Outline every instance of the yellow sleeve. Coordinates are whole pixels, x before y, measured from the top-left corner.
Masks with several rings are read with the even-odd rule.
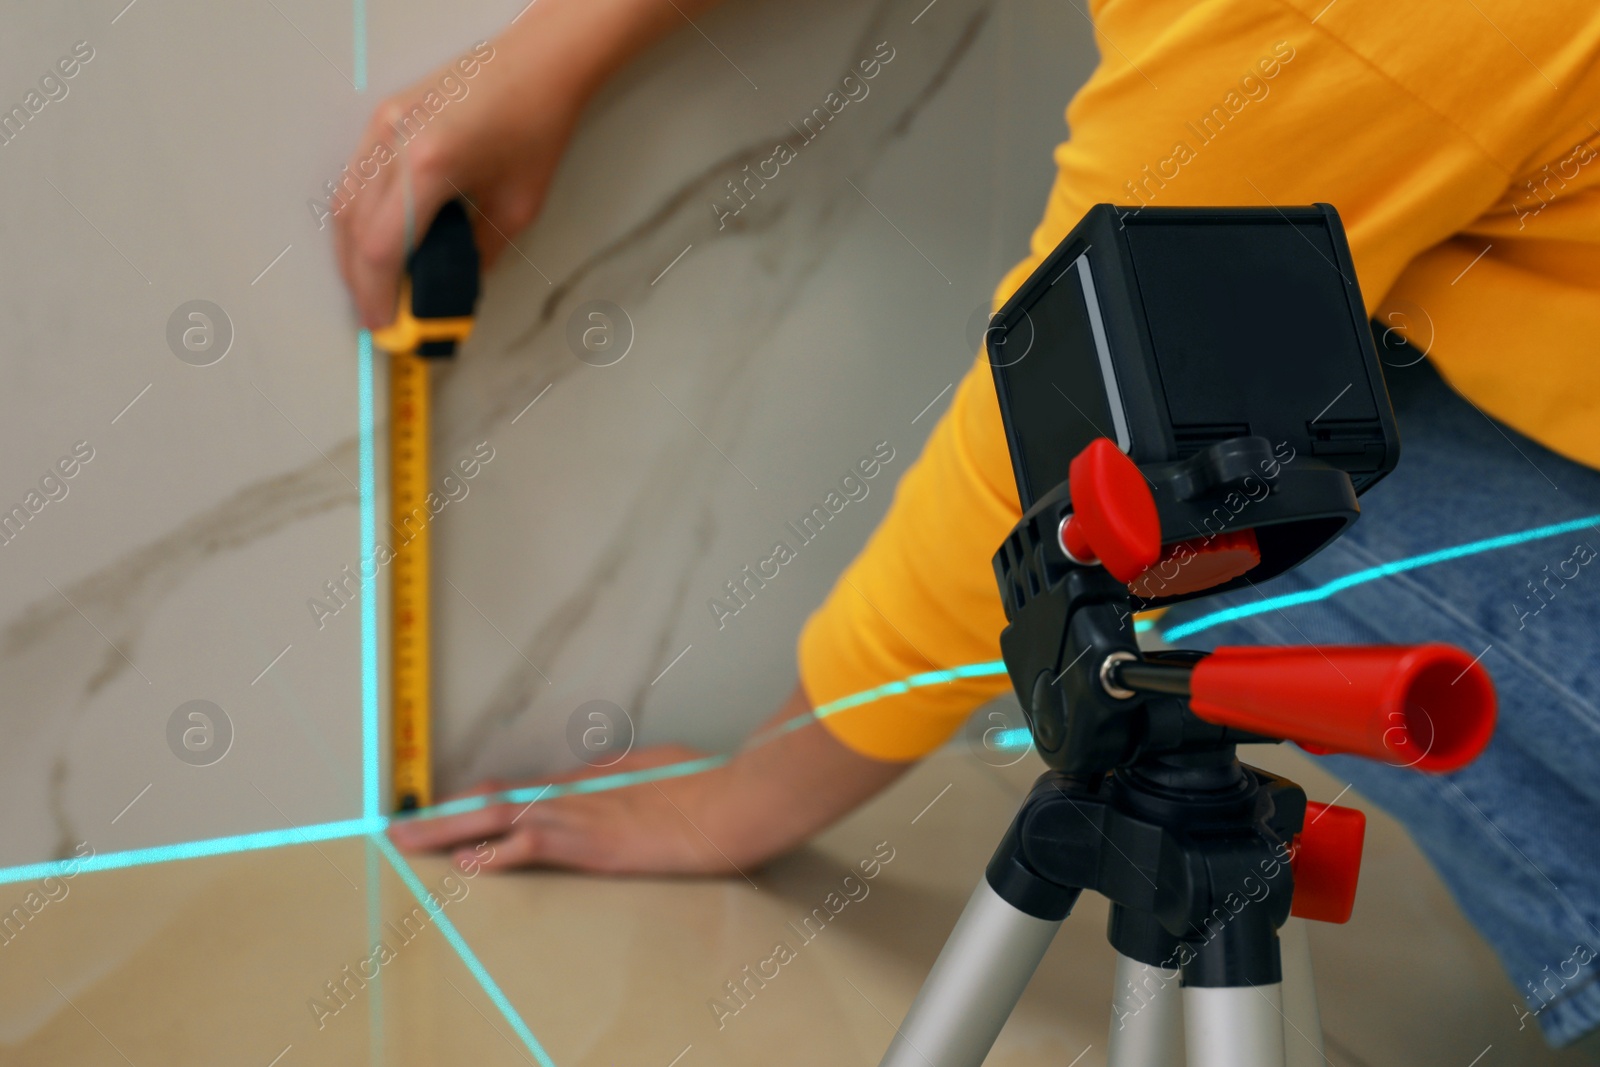
[[[1198,2],[1111,0],[1096,11],[1102,63],[1066,111],[1072,138],[1056,150],[1058,176],[1028,257],[1008,274],[995,294],[998,307],[1095,202],[1128,206],[1335,204],[1344,221],[1370,313],[1411,259],[1476,219],[1504,195],[1514,143],[1493,143],[1494,130],[1464,130],[1456,117],[1376,66],[1340,35],[1340,26],[1363,26],[1362,0],[1342,0],[1325,18],[1268,0]],[[919,673],[997,659],[1003,617],[991,565],[992,553],[1019,517],[1019,505],[989,367],[981,355],[963,380],[917,461],[904,475],[886,518],[802,632],[798,652],[801,680],[815,707]],[[889,760],[912,760],[946,741],[974,708],[1009,685],[1004,674],[915,688],[827,715],[823,721],[837,737],[862,754]],[[1411,46],[1433,55],[1479,46],[1489,28],[1444,15],[1440,4],[1427,4],[1430,31]],[[1495,92],[1504,100],[1536,73],[1506,68]],[[1383,5],[1375,21],[1397,22],[1394,5]]]

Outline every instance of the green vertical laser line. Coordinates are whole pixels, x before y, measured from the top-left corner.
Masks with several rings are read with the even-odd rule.
[[[378,849],[370,834],[364,841],[365,867],[366,873],[367,945],[377,945],[382,940],[380,924],[381,887]],[[369,1062],[372,1067],[379,1067],[383,1061],[384,1032],[383,1019],[384,1001],[381,967],[370,981],[372,995],[369,1000]]]
[[[377,750],[376,721],[375,591],[370,611],[364,592],[361,607],[362,674],[363,813],[368,817],[376,817],[378,788],[367,748]],[[371,344],[369,331],[361,330],[358,341],[358,365],[364,364],[364,370],[358,370],[358,379],[366,378],[364,395],[358,397],[358,430],[362,463],[359,517],[363,529],[359,537],[364,550],[368,548],[368,530],[373,530],[375,494],[369,491],[373,481],[370,463],[372,447]],[[353,83],[357,94],[365,92],[367,84],[367,33],[365,0],[352,0]],[[367,882],[367,912],[369,943],[376,943],[381,899],[377,850],[369,839],[365,846]],[[380,977],[374,979],[374,994],[369,1019],[369,1067],[381,1067],[383,1060],[383,998]],[[373,634],[374,648],[369,679],[366,642],[368,633]]]

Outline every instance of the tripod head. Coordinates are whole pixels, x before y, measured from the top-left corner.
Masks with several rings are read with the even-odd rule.
[[[1399,455],[1394,421],[1340,221],[1330,205],[1288,209],[1147,209],[1130,217],[1102,204],[1092,210],[992,320],[987,343],[1024,514],[993,558],[1008,623],[1000,638],[1004,659],[1039,752],[1050,767],[989,870],[989,882],[1013,903],[1033,897],[1041,914],[1060,906],[1062,887],[1098,889],[1114,900],[1112,939],[1127,956],[1148,961],[1170,942],[1192,941],[1195,919],[1274,850],[1301,862],[1295,913],[1341,922],[1351,913],[1364,824],[1358,812],[1313,807],[1295,783],[1237,763],[1236,744],[1291,740],[1316,753],[1345,752],[1433,773],[1459,769],[1482,752],[1493,730],[1496,700],[1488,676],[1471,655],[1447,645],[1142,651],[1129,622],[1135,612],[1265,580],[1299,565],[1359,517],[1358,496],[1392,470]],[[1235,944],[1199,982],[1252,983],[1271,970],[1268,934],[1290,914],[1282,892],[1247,947]],[[1107,872],[1104,841],[1131,855],[1141,841],[1161,843],[1142,883]],[[1100,839],[1063,849],[1060,833],[1092,812]]]
[[[1285,738],[1318,752],[1349,752],[1427,771],[1457,770],[1486,746],[1495,718],[1492,684],[1470,655],[1446,646],[1142,653],[1128,621],[1138,611],[1266,580],[1299,564],[1337,537],[1360,515],[1357,497],[1395,467],[1399,441],[1342,227],[1332,206],[1302,208],[1167,208],[1126,215],[1107,205],[1095,206],[993,319],[986,339],[1024,514],[993,559],[1008,622],[1000,640],[1004,657],[1040,754],[1052,768],[1069,773],[1107,771],[1158,756]]]

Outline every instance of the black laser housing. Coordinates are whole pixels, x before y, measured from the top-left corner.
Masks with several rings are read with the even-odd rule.
[[[1283,208],[1146,208],[1135,213],[1105,204],[1094,206],[992,319],[985,339],[1025,519],[995,558],[1005,592],[1005,572],[1038,563],[1038,547],[1070,505],[1066,483],[1069,463],[1094,437],[1109,437],[1140,466],[1153,485],[1165,544],[1208,538],[1225,530],[1254,529],[1263,559],[1249,574],[1208,590],[1134,600],[1139,608],[1174,602],[1273,577],[1331,542],[1360,513],[1355,498],[1394,468],[1400,443],[1340,217],[1330,204]]]

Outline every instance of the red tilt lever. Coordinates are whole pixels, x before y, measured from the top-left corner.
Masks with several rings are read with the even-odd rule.
[[[1121,582],[1131,582],[1155,564],[1161,555],[1161,528],[1153,496],[1136,464],[1104,437],[1093,440],[1070,464],[1069,481],[1073,512],[1063,521],[1059,533],[1062,548],[1070,558],[1084,565],[1098,563]]]
[[[1106,438],[1096,438],[1072,462],[1068,471],[1073,512],[1062,522],[1059,532],[1061,547],[1070,559],[1088,565],[1098,563],[1139,597],[1149,600],[1182,595],[1217,586],[1253,569],[1261,559],[1254,531],[1246,528],[1178,542],[1163,549],[1159,515],[1147,480],[1134,462]]]
[[[1346,923],[1352,915],[1359,876],[1366,822],[1364,812],[1354,809],[1308,801],[1304,827],[1292,842],[1290,864],[1295,878],[1291,914],[1306,919],[1332,923]]]
[[[1190,706],[1195,715],[1212,723],[1294,741],[1316,754],[1347,753],[1429,772],[1454,772],[1473,760],[1486,746],[1494,730],[1497,700],[1488,673],[1463,649],[1432,642],[1417,646],[1221,647],[1195,665],[1189,681]]]

